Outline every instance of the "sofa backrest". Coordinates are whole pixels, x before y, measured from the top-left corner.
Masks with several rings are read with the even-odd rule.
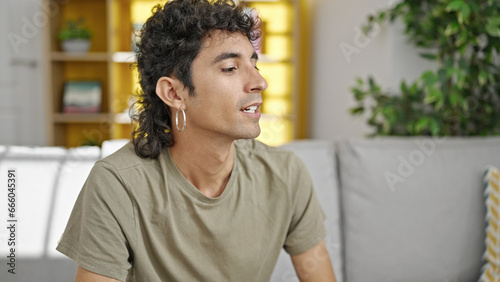
[[[487,165],[500,166],[500,137],[483,138],[451,138],[447,139],[393,138],[362,139],[339,142],[337,150],[331,141],[297,141],[284,146],[298,155],[308,168],[314,183],[317,196],[327,217],[325,224],[327,231],[326,243],[338,281],[434,281],[438,282],[475,281],[479,278],[482,253],[484,249],[485,208],[483,195],[482,176]],[[13,277],[5,271],[0,273],[0,281],[71,281],[77,268],[72,261],[55,251],[55,246],[65,226],[75,200],[94,162],[125,145],[126,139],[104,143],[102,148],[86,147],[73,149],[0,146],[0,183],[6,183],[6,170],[12,168],[18,169],[19,230],[17,234],[20,246],[17,255],[22,258],[18,274]],[[283,250],[270,281],[298,281],[289,256]],[[0,229],[0,255],[3,259],[7,255],[7,229]],[[7,193],[0,193],[0,204],[7,202]],[[0,220],[6,221],[5,214],[0,213]],[[5,266],[5,258],[0,263]]]
[[[316,195],[326,216],[325,226],[327,233],[325,242],[335,273],[338,282],[343,281],[343,260],[341,236],[340,194],[339,194],[334,142],[322,141],[306,140],[308,141],[296,141],[288,144],[282,147],[295,153],[305,164],[311,176],[315,190]],[[294,268],[289,255],[282,250],[270,281],[277,282],[283,282],[298,281]]]
[[[450,281],[475,281],[479,279],[485,236],[485,209],[482,179],[488,165],[500,166],[500,137],[476,138],[385,138],[352,140],[339,144],[340,187],[342,196],[346,281]]]

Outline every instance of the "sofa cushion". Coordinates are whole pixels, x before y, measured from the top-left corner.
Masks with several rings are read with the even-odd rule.
[[[446,138],[442,139],[420,138],[382,138],[345,141],[339,145],[339,166],[343,211],[346,281],[477,281],[482,263],[481,257],[484,250],[485,224],[485,210],[482,181],[486,164],[500,166],[500,137],[481,138]]]
[[[5,240],[10,235],[5,227],[0,230],[0,242],[4,242],[0,245],[0,263],[6,267],[0,274],[0,281],[40,281],[40,279],[47,281],[70,281],[74,279],[77,265],[70,259],[55,251],[55,247],[65,227],[77,196],[91,168],[100,155],[100,149],[96,147],[83,147],[72,149],[67,149],[56,147],[40,147],[0,146],[0,177],[1,183],[7,183],[7,170],[13,169],[17,172],[16,181],[18,185],[16,198],[17,202],[16,215],[18,222],[16,238],[17,242],[16,255],[18,259],[15,275],[8,273],[6,263],[7,263],[8,246]],[[0,193],[0,203],[6,207],[7,199],[7,193]],[[7,222],[5,217],[0,217],[3,222]],[[7,216],[6,212],[0,214]]]
[[[486,220],[487,229],[486,229],[485,252],[483,256],[486,262],[482,270],[481,281],[498,281],[500,278],[500,205],[500,169],[491,166],[487,171],[484,178],[485,188]]]
[[[15,175],[16,189],[13,191],[15,195],[15,217],[18,218],[16,239],[18,240],[19,247],[16,251],[18,256],[31,257],[41,257],[45,255],[47,251],[46,242],[49,231],[47,228],[52,216],[53,196],[56,190],[57,174],[66,156],[66,149],[55,147],[37,147],[5,146],[0,159],[0,179],[2,184],[7,182],[7,170],[15,170]],[[0,193],[0,203],[7,211],[7,193]],[[7,222],[7,213],[2,211],[2,222]],[[4,251],[8,250],[6,243],[1,245],[3,259]],[[0,232],[3,236],[8,236],[6,228],[2,228]],[[37,233],[37,237],[32,235]]]
[[[333,142],[323,141],[308,141],[296,141],[283,146],[283,148],[293,151],[305,164],[308,169],[311,176],[317,197],[326,216],[325,226],[327,233],[325,242],[336,276],[338,282],[343,281],[343,264],[341,242],[341,230],[338,186],[337,171],[334,146]],[[282,282],[289,281],[298,281],[290,256],[282,250],[270,281]]]
[[[111,140],[107,140],[102,143],[101,154],[101,158],[104,158],[112,154],[131,141],[128,139],[113,139]]]

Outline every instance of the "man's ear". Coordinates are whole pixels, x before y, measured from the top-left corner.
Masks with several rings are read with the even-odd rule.
[[[157,82],[156,89],[156,93],[161,100],[165,103],[172,108],[178,109],[184,105],[184,100],[183,93],[182,89],[184,89],[183,85],[178,79],[165,76],[159,78]]]

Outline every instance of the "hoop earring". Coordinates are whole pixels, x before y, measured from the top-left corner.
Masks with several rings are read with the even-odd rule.
[[[186,125],[186,116],[185,111],[181,108],[179,108],[176,112],[176,116],[175,118],[176,124],[176,128],[180,131],[178,132],[182,132],[185,129]],[[178,119],[179,115],[179,109],[182,111],[183,117],[183,126],[181,130],[179,127],[179,123]]]

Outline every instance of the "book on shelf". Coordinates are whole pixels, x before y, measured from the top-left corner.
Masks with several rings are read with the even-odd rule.
[[[101,109],[102,87],[100,81],[69,81],[64,84],[63,103],[63,113],[73,114],[90,113],[100,113]]]

